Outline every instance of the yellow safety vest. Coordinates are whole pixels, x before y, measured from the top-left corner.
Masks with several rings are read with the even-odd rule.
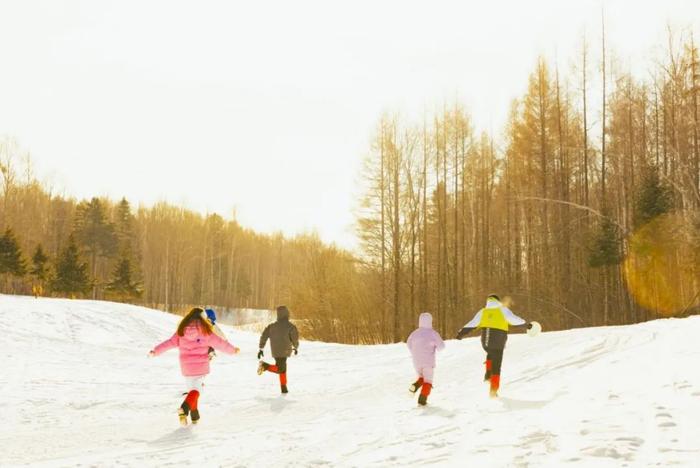
[[[485,308],[481,310],[482,314],[481,319],[478,325],[479,328],[490,328],[502,330],[508,332],[509,327],[509,323],[505,318],[499,306],[494,308]]]

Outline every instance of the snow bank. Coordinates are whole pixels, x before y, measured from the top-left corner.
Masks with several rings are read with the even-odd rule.
[[[2,380],[4,425],[0,426],[0,465],[69,466],[80,464],[111,466],[193,465],[198,466],[400,466],[431,463],[446,466],[633,466],[662,465],[700,466],[700,345],[700,317],[654,321],[634,326],[585,329],[510,338],[504,360],[501,399],[491,401],[481,380],[483,355],[477,338],[450,342],[439,357],[434,391],[428,408],[418,408],[406,390],[414,375],[405,345],[349,346],[304,342],[289,363],[289,395],[281,398],[274,375],[256,376],[257,334],[224,327],[231,340],[244,350],[239,357],[218,356],[201,400],[202,423],[197,427],[179,428],[176,415],[182,389],[176,350],[156,359],[145,358],[149,348],[171,335],[179,318],[146,308],[105,302],[40,299],[0,295],[0,347],[4,368]]]

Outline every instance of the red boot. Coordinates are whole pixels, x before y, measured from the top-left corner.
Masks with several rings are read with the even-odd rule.
[[[195,390],[191,390],[185,399],[185,403],[189,405],[190,410],[194,410],[197,409],[199,395],[200,395],[199,391]]]
[[[423,383],[421,393],[418,400],[418,404],[424,407],[427,403],[427,398],[431,392],[432,387],[432,383]]]
[[[498,397],[498,392],[500,384],[500,375],[495,374],[490,376],[490,389],[489,394],[491,398],[495,398]]]
[[[178,411],[180,422],[183,426],[187,426],[187,417],[190,416],[193,424],[196,424],[200,418],[197,405],[198,405],[199,391],[195,390],[191,390],[187,395],[181,406]]]
[[[197,424],[200,418],[198,407],[198,399],[200,395],[199,391],[193,389],[188,395],[185,401],[190,407],[190,417],[193,424]]]
[[[286,373],[280,373],[279,376],[281,391],[282,395],[288,393],[287,384],[287,377]]]
[[[492,369],[492,360],[488,359],[485,362],[485,371],[484,380],[485,382],[490,380]]]
[[[275,373],[279,373],[278,368],[276,365],[272,365],[267,363],[263,361],[259,361],[259,363],[257,371],[258,375],[262,375],[265,371],[267,371]]]
[[[410,393],[415,393],[422,387],[424,383],[424,379],[420,376],[417,381],[412,384],[409,388]]]

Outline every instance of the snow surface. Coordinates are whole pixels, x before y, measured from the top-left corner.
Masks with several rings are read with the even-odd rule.
[[[482,378],[484,356],[477,338],[450,342],[438,358],[435,388],[428,408],[418,408],[406,389],[415,378],[406,345],[358,346],[303,342],[298,356],[289,360],[289,396],[279,396],[276,375],[256,376],[257,335],[224,327],[231,340],[243,350],[241,355],[217,357],[200,402],[202,423],[181,429],[176,416],[182,385],[175,349],[153,360],[145,356],[154,345],[170,336],[179,318],[158,311],[115,303],[0,296],[0,350],[4,371],[0,382],[3,398],[0,465],[86,466],[378,466],[435,464],[445,466],[700,466],[700,317],[656,321],[632,326],[586,329],[510,337],[505,355],[501,399],[489,400]]]

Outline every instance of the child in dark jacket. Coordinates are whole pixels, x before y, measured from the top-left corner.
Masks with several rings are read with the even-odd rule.
[[[260,338],[259,347],[258,359],[260,359],[257,372],[260,375],[266,371],[278,374],[280,383],[281,391],[284,394],[288,393],[287,382],[287,358],[291,356],[293,351],[295,355],[298,353],[299,341],[299,335],[296,326],[289,321],[290,312],[286,306],[279,306],[277,309],[277,321],[270,324],[265,328]],[[271,349],[275,361],[274,365],[268,364],[261,359],[264,354],[264,348],[269,338]]]
[[[473,319],[464,326],[455,337],[460,340],[467,336],[471,331],[477,328],[481,328],[481,339],[482,347],[487,354],[485,363],[486,369],[484,380],[490,382],[490,397],[497,398],[500,385],[500,373],[504,350],[508,336],[509,327],[523,327],[530,328],[531,324],[513,313],[508,307],[501,303],[500,298],[494,294],[488,295],[486,306],[477,312]]]

